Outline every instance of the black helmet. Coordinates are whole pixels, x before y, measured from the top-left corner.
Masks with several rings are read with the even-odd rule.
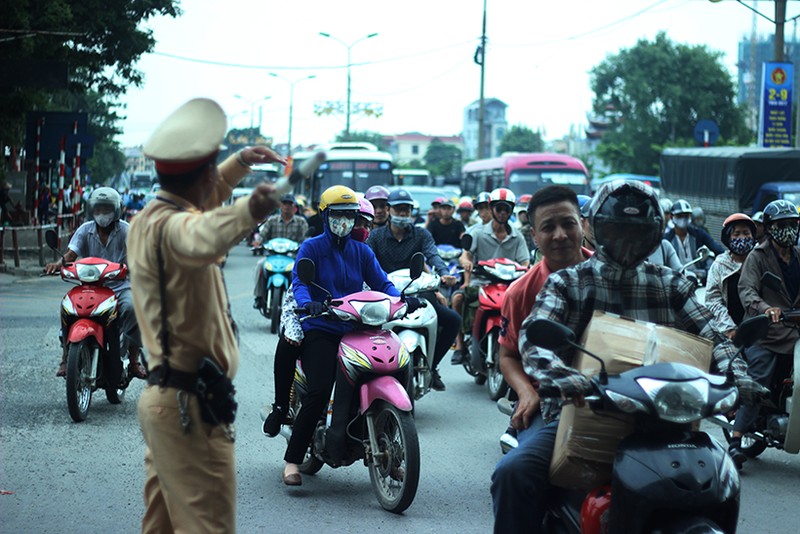
[[[625,267],[633,267],[647,258],[661,244],[664,228],[664,215],[655,192],[647,185],[638,181],[615,180],[604,185],[598,193],[592,204],[591,222],[596,243],[609,258]]]
[[[792,202],[784,199],[771,201],[764,209],[763,214],[763,224],[767,227],[774,221],[788,219],[796,219],[800,218],[797,208]]]

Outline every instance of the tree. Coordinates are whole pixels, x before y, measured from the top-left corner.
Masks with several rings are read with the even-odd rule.
[[[604,133],[597,152],[599,157],[610,165],[612,172],[628,172],[644,174],[657,174],[660,151],[667,146],[689,146],[694,144],[693,131],[697,121],[704,118],[714,120],[720,127],[720,144],[740,144],[749,142],[753,136],[746,128],[744,111],[734,101],[735,90],[733,80],[721,63],[721,53],[708,50],[705,46],[693,46],[674,43],[661,31],[652,42],[641,40],[634,46],[607,58],[591,71],[591,83],[595,96],[593,105],[596,115],[607,115],[611,109],[612,126]]]
[[[544,144],[541,134],[521,125],[516,125],[507,130],[503,137],[499,146],[500,152],[521,152],[525,153],[532,152],[540,152],[544,150]]]
[[[368,131],[351,131],[349,136],[349,138],[344,131],[336,135],[335,142],[366,142],[371,143],[378,147],[379,150],[386,150],[386,144],[384,140],[384,136],[380,133]]]
[[[73,95],[82,95],[95,90],[111,107],[128,87],[141,85],[144,76],[134,67],[142,54],[151,51],[155,43],[151,30],[141,27],[140,23],[158,14],[175,17],[180,14],[177,1],[169,0],[17,0],[3,3],[3,28],[0,32],[0,59],[31,59],[64,61],[69,65],[68,92]],[[59,90],[12,87],[8,89],[0,89],[0,139],[9,144],[22,145],[26,111],[36,110],[55,111],[75,111],[70,108],[59,107],[57,103]]]
[[[446,144],[437,138],[434,138],[428,146],[424,158],[427,169],[433,177],[441,176],[450,177],[458,176],[460,169],[462,158],[462,151],[454,145]]]

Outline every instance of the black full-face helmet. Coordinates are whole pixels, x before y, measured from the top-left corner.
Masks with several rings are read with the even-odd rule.
[[[606,184],[601,188],[592,204],[591,222],[596,243],[610,259],[624,267],[632,267],[642,262],[660,245],[664,230],[665,218],[656,194],[649,186],[638,181],[617,180]]]

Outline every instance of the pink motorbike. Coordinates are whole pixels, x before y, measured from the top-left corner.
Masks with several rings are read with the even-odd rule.
[[[347,427],[344,433],[347,437],[345,453],[339,465],[349,465],[361,459],[368,469],[373,489],[381,506],[390,512],[401,513],[411,505],[417,490],[420,472],[420,455],[418,437],[412,412],[413,405],[406,388],[411,370],[411,358],[395,332],[381,329],[384,323],[406,316],[408,308],[402,297],[395,297],[376,291],[360,291],[335,300],[328,298],[328,310],[320,315],[335,321],[351,321],[356,325],[354,330],[346,334],[340,342],[338,357],[349,378],[355,385]],[[326,464],[333,466],[326,451],[325,436],[336,407],[332,394],[326,411],[321,414],[305,459],[299,470],[306,474],[315,474]],[[299,412],[307,387],[306,377],[298,360],[290,401],[290,421]],[[301,259],[297,265],[298,276],[305,284],[314,285],[315,265],[311,259]],[[423,268],[422,254],[412,259],[411,280],[419,277]],[[291,436],[291,425],[284,425],[280,432],[288,441]]]

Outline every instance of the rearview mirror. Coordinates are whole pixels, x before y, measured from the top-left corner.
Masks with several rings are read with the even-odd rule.
[[[309,285],[313,283],[315,278],[315,265],[314,261],[308,258],[303,258],[298,261],[296,266],[297,272],[298,277],[304,284]]]
[[[45,235],[45,239],[48,246],[53,250],[57,251],[58,243],[58,238],[56,232],[51,229],[46,231]]]
[[[424,256],[421,252],[417,252],[412,256],[410,266],[410,277],[412,281],[420,277],[423,271],[424,267]]]
[[[569,328],[561,324],[548,319],[536,319],[528,326],[526,330],[527,341],[536,346],[555,351],[575,341],[575,333]]]
[[[704,245],[697,249],[697,254],[700,261],[705,261],[710,257],[711,253],[710,249],[706,246]]]
[[[471,234],[465,233],[461,238],[461,248],[464,250],[470,250],[473,242],[473,238]]]
[[[734,345],[738,347],[749,347],[759,340],[766,336],[771,322],[769,318],[765,315],[758,316],[749,318],[743,321],[738,327],[733,340]]]

